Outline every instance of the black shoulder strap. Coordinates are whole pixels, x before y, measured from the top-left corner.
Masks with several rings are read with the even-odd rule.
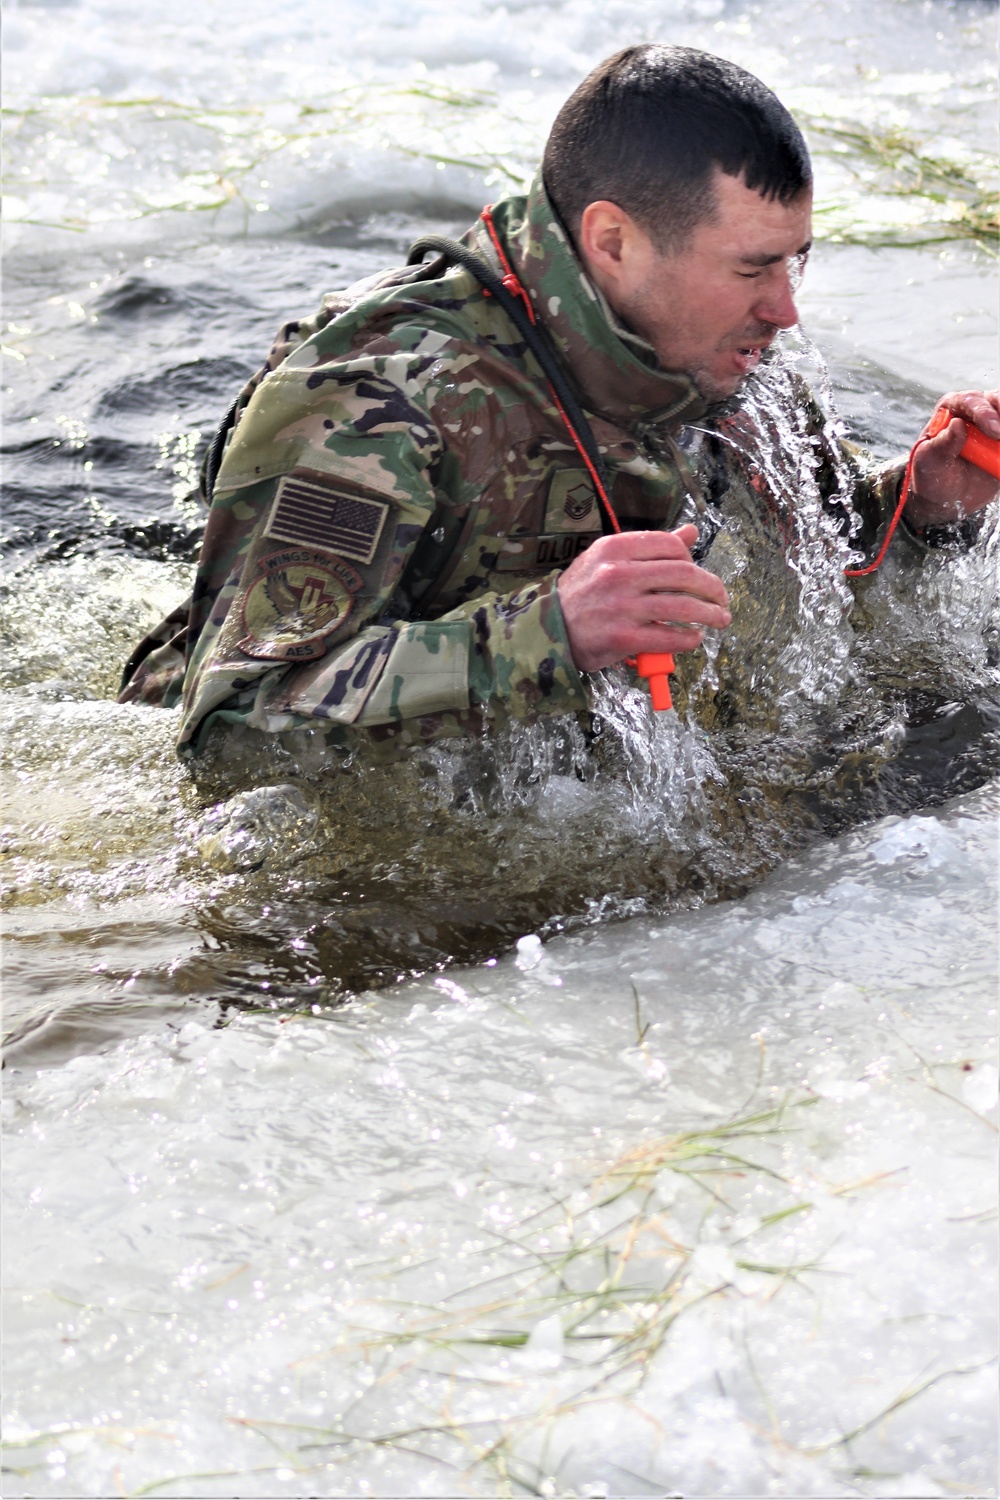
[[[429,235],[416,240],[410,248],[407,265],[419,264],[428,252],[434,252],[447,262],[456,263],[473,275],[497,301],[514,324],[537,361],[566,415],[567,419],[597,474],[606,496],[610,496],[611,483],[605,463],[586,417],[576,398],[549,337],[539,325],[532,322],[520,300],[510,292],[497,272],[486,260],[460,243],[441,236]],[[605,505],[598,503],[604,530],[610,532]]]
[[[203,475],[203,485],[206,504],[210,506],[212,502],[215,484],[225,451],[227,437],[235,422],[239,403],[239,396],[231,404],[216,433],[206,456]]]

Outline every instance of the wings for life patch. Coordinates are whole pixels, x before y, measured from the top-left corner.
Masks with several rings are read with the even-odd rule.
[[[281,479],[263,534],[275,540],[324,547],[365,565],[373,560],[389,508],[388,504],[364,498],[354,493],[334,477],[306,469],[298,469]]]
[[[256,565],[257,575],[244,597],[242,616],[246,636],[238,642],[240,650],[253,658],[298,662],[311,660],[324,655],[326,637],[339,628],[351,613],[356,594],[364,582],[355,569],[335,555],[313,548],[290,547],[259,558]]]

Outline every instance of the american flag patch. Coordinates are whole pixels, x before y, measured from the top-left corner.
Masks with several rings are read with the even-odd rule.
[[[306,477],[299,471],[288,475],[280,482],[265,530],[266,536],[285,542],[315,544],[367,565],[373,559],[389,508],[388,504],[368,500],[335,488],[336,481],[317,475],[315,479]]]

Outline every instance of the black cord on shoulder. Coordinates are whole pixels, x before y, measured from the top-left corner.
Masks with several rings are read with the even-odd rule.
[[[431,251],[461,266],[476,278],[496,299],[521,334],[561,403],[607,494],[611,494],[611,483],[605,463],[586,417],[570,385],[549,338],[537,324],[533,324],[521,302],[509,292],[498,273],[486,260],[460,243],[442,236],[430,235],[417,239],[410,248],[407,265],[417,265]],[[603,507],[600,506],[603,528],[609,530]]]
[[[222,461],[227,437],[235,422],[239,401],[238,396],[232,403],[214,437],[206,459],[205,468],[205,496],[207,505],[211,505],[213,497],[215,484]]]

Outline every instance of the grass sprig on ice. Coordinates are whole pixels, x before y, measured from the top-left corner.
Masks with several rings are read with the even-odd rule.
[[[932,150],[914,134],[895,124],[880,127],[799,112],[798,119],[816,154],[831,158],[853,178],[863,197],[819,204],[815,211],[818,236],[839,243],[853,243],[876,247],[899,246],[927,247],[957,240],[971,241],[995,256],[1000,234],[1000,197],[995,159],[987,153],[969,150],[960,160]],[[878,200],[894,202],[904,211],[892,223]]]

